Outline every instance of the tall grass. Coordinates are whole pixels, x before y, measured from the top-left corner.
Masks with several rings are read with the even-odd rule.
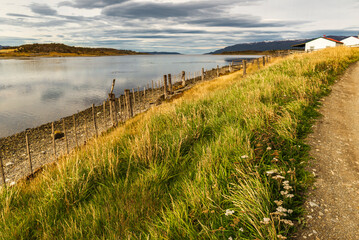
[[[359,51],[351,48],[336,48],[308,54],[295,55],[276,61],[266,68],[242,78],[240,72],[198,85],[178,99],[155,108],[137,117],[105,136],[98,138],[79,151],[47,168],[30,182],[21,182],[11,189],[2,189],[0,196],[0,239],[283,239],[294,230],[293,223],[300,218],[303,191],[308,183],[309,175],[303,170],[308,157],[308,148],[303,142],[303,138],[310,130],[310,126],[317,114],[318,99],[329,91],[334,79],[352,63],[359,60]]]

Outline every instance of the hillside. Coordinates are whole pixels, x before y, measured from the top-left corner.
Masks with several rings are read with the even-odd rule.
[[[303,222],[302,214],[303,192],[309,185],[311,175],[306,171],[309,149],[302,139],[312,130],[313,120],[318,114],[316,110],[322,97],[330,92],[330,86],[335,80],[350,64],[359,60],[359,49],[338,47],[307,54],[295,54],[285,58],[272,59],[268,66],[259,68],[256,64],[248,64],[248,75],[244,78],[242,71],[199,84],[187,91],[179,98],[155,107],[120,126],[107,134],[87,143],[84,147],[46,168],[31,180],[21,182],[10,188],[0,190],[0,239],[193,239],[286,239],[295,229],[294,224]]]
[[[13,57],[20,56],[95,56],[118,55],[129,55],[142,54],[137,52],[129,50],[121,50],[109,48],[97,48],[79,47],[69,46],[64,44],[56,43],[44,44],[40,44],[34,43],[36,44],[28,44],[15,47],[15,51],[6,55],[0,55],[1,56],[15,56]]]
[[[296,40],[292,40],[272,41],[268,41],[249,43],[243,43],[230,46],[215,51],[208,54],[219,54],[226,53],[243,52],[243,54],[258,54],[261,52],[265,51],[286,50],[292,49],[292,46],[298,44],[306,42],[311,40],[313,39],[300,39]],[[326,36],[340,41],[341,40],[347,37],[348,36]]]

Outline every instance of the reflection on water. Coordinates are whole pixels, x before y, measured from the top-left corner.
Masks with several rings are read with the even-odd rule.
[[[111,87],[112,79],[116,79],[115,95],[122,93],[125,88],[143,87],[152,80],[159,81],[164,74],[178,74],[183,70],[187,72],[199,72],[201,68],[210,69],[214,68],[218,65],[223,66],[234,60],[239,59],[234,56],[190,55],[155,55],[151,56],[122,56],[100,57],[52,58],[14,59],[0,59],[0,137],[7,136],[26,129],[70,115],[89,106],[93,103],[98,104],[105,100]],[[245,56],[249,58],[256,56]]]

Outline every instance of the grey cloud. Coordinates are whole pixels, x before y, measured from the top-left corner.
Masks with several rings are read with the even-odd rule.
[[[108,34],[114,34],[129,33],[133,33],[133,34],[137,33],[144,34],[144,33],[151,34],[194,34],[199,34],[206,33],[208,32],[204,30],[200,30],[182,29],[166,28],[160,29],[156,29],[142,28],[144,29],[118,30],[105,30],[104,32]]]
[[[330,35],[349,36],[357,36],[359,32],[359,28],[358,28],[355,30],[336,29],[326,29],[313,31],[302,33],[304,37],[309,38],[313,37],[317,37],[325,35]]]
[[[12,13],[8,13],[5,15],[13,17],[26,18],[33,18],[33,16],[31,16],[23,14]]]
[[[45,4],[41,4],[33,3],[29,6],[31,10],[31,11],[37,14],[49,16],[53,16],[57,15],[57,11],[51,8],[47,5]]]
[[[201,15],[208,14],[208,9],[213,9],[212,13],[218,14],[223,11],[223,8],[228,6],[229,4],[233,4],[233,1],[224,0],[219,3],[216,1],[196,1],[181,3],[161,2],[163,3],[153,2],[126,2],[122,4],[118,4],[107,7],[104,8],[102,12],[105,16],[118,17],[139,19],[148,18],[162,19],[171,18],[185,17]],[[238,3],[243,2],[241,3],[245,4],[249,1],[239,0]],[[258,0],[252,2],[259,2]]]
[[[101,8],[112,5],[122,3],[127,1],[129,0],[76,0],[74,1],[64,1],[59,3],[59,6],[70,6],[76,8],[92,9],[95,8]]]
[[[237,18],[206,18],[194,20],[185,21],[186,23],[204,26],[213,27],[231,27],[250,28],[274,27],[282,27],[287,25],[286,23],[276,22],[262,22],[261,19],[253,16],[247,16],[249,17]]]
[[[103,14],[107,16],[123,17],[130,18],[158,18],[181,17],[185,17],[189,16],[197,10],[192,8],[186,7],[182,7],[176,10],[176,5],[172,3],[165,4],[151,3],[130,3],[128,4],[120,5],[108,7],[103,10]]]

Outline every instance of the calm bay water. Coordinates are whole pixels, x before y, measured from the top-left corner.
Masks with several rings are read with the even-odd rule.
[[[152,80],[159,81],[164,74],[178,74],[183,70],[190,73],[199,72],[201,68],[210,69],[214,68],[218,65],[222,66],[226,65],[234,59],[243,58],[253,58],[258,56],[234,56],[192,55],[161,55],[141,56],[132,56],[88,57],[60,58],[5,59],[0,59],[0,137],[4,137],[33,127],[71,115],[80,110],[90,107],[92,103],[99,104],[106,99],[112,83],[112,79],[116,79],[115,94],[123,93],[124,88],[135,88],[139,86],[143,87]]]

